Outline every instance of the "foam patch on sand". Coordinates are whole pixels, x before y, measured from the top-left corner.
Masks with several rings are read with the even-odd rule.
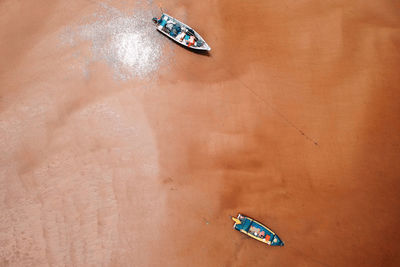
[[[113,69],[115,77],[124,80],[137,77],[144,78],[158,69],[164,63],[170,59],[169,55],[172,48],[160,34],[156,30],[151,20],[154,14],[158,14],[157,10],[149,2],[146,7],[139,7],[130,12],[126,12],[110,6],[106,4],[100,4],[101,11],[93,15],[90,19],[92,22],[77,26],[67,28],[62,35],[62,40],[64,44],[71,46],[78,46],[86,43],[90,43],[90,54],[83,56],[81,52],[77,54],[81,57],[85,59],[84,67],[83,67],[85,75],[89,75],[88,65],[92,62],[97,61],[104,61]]]

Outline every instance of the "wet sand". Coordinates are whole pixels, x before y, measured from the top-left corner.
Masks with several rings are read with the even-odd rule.
[[[400,182],[400,115],[399,94],[400,40],[398,8],[396,1],[329,1],[225,1],[163,1],[163,9],[197,29],[213,49],[208,56],[193,53],[143,26],[141,19],[157,11],[156,3],[141,1],[27,1],[19,2],[8,0],[0,2],[0,179],[0,266],[399,266]],[[233,230],[229,216],[239,212],[249,215],[271,227],[285,242],[285,247],[268,247]],[[142,51],[148,44],[136,40],[131,30],[147,34],[155,45],[145,53],[131,54],[127,47]],[[162,53],[157,55],[154,47],[161,47]]]

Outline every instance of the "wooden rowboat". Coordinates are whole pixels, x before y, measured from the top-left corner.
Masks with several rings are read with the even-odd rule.
[[[156,29],[176,42],[182,45],[195,50],[206,51],[210,51],[211,49],[210,47],[198,33],[190,27],[182,22],[165,13],[163,13],[159,19],[153,17],[153,21],[156,25]]]

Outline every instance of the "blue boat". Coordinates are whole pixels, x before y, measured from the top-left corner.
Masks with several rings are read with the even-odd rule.
[[[156,26],[158,31],[167,36],[176,42],[186,47],[196,50],[206,51],[210,51],[211,48],[200,35],[193,29],[187,25],[173,17],[165,13],[163,13],[159,19],[156,17],[152,19]]]
[[[233,227],[235,229],[259,241],[267,244],[271,246],[284,246],[284,242],[271,230],[267,227],[260,223],[248,217],[238,214],[237,218],[233,217],[231,218],[235,223]]]

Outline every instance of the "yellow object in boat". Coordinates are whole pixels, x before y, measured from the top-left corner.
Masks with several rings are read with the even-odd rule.
[[[232,217],[231,217],[233,221],[237,224],[241,224],[241,221],[239,219]]]

